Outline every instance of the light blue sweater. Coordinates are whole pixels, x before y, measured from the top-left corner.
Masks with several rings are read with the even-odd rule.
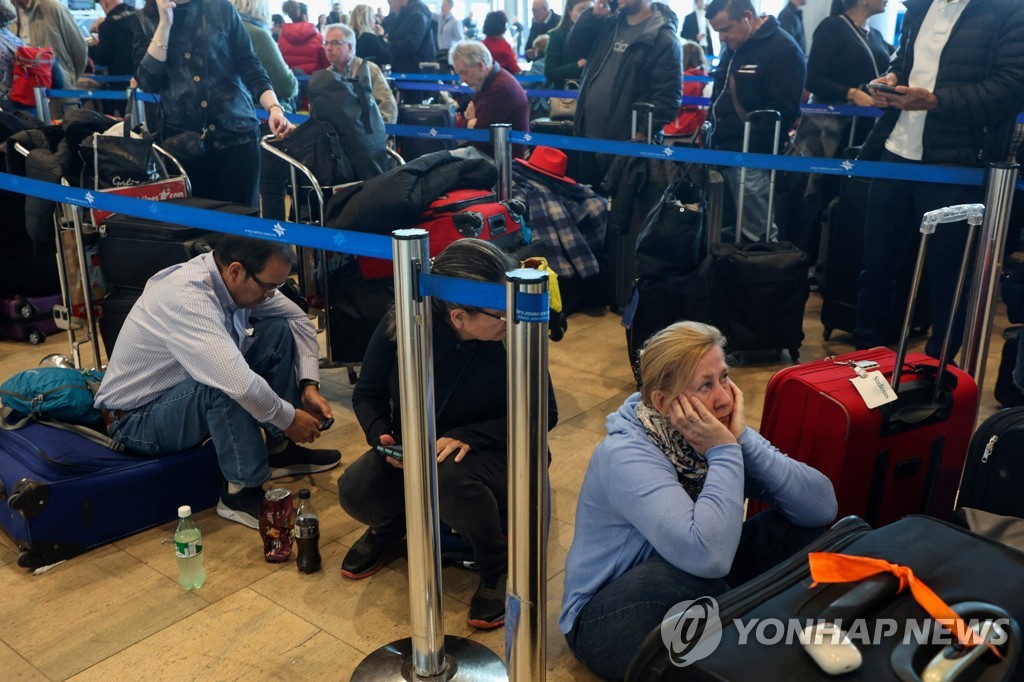
[[[788,458],[752,429],[745,429],[736,444],[714,446],[707,451],[708,471],[704,486],[695,503],[679,483],[677,472],[662,451],[651,441],[635,413],[641,394],[635,393],[606,421],[607,437],[598,445],[590,461],[578,499],[574,539],[566,560],[563,603],[558,625],[563,633],[569,633],[581,608],[606,585],[656,553],[681,570],[701,578],[719,578],[729,574],[742,531],[744,496],[771,503],[793,524],[805,527],[823,526],[834,520],[838,509],[833,487],[828,478],[807,465]]]

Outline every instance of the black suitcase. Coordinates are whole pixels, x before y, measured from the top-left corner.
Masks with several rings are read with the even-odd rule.
[[[455,128],[456,113],[453,106],[441,104],[434,105],[404,104],[399,107],[398,123],[404,125],[420,126],[431,128]],[[455,140],[399,136],[399,152],[407,162],[429,153],[454,149],[456,144]]]
[[[945,658],[944,653],[956,651],[947,644],[957,640],[933,622],[908,589],[897,592],[900,582],[888,573],[860,582],[811,585],[807,552],[802,552],[749,582],[708,601],[706,622],[691,622],[689,647],[673,646],[680,663],[673,662],[659,626],[647,636],[630,667],[627,681],[687,680],[746,681],[756,679],[807,682],[832,679],[799,644],[798,636],[806,625],[821,620],[839,625],[862,655],[860,667],[841,675],[843,680],[890,680],[955,679],[951,676],[932,676],[939,668],[959,662],[957,657]],[[1024,569],[1024,554],[963,529],[929,517],[910,516],[874,531],[854,516],[843,519],[806,550],[870,557],[906,567],[969,624],[995,620],[1007,636],[998,647],[1002,661],[986,649],[970,648],[962,658],[966,668],[957,679],[984,682],[1016,679],[1021,646],[1019,621],[1024,617],[1024,592],[1018,579]],[[680,620],[670,616],[663,625],[669,630]],[[742,645],[739,622],[747,635]],[[773,639],[779,626],[784,628],[779,639]]]
[[[67,559],[93,548],[174,519],[179,505],[188,504],[196,511],[215,505],[221,492],[221,477],[214,447],[211,442],[184,453],[158,458],[147,458],[124,452],[117,452],[79,434],[39,423],[31,423],[13,432],[0,429],[0,488],[4,493],[0,507],[0,524],[19,549],[18,566],[33,569]]]
[[[871,178],[855,177],[844,177],[840,182],[839,196],[828,205],[823,226],[824,236],[824,261],[818,269],[818,278],[822,297],[821,320],[824,327],[824,340],[830,340],[833,330],[853,331],[855,325],[856,303],[863,252],[867,202],[871,183]],[[896,310],[888,336],[891,342],[898,341],[909,295],[913,265],[921,235],[915,230],[913,244],[907,250],[907,258],[897,273]],[[923,279],[916,303],[912,332],[925,333],[931,324],[931,308],[928,298],[926,279]],[[848,150],[847,157],[856,158],[855,150]]]
[[[556,135],[570,137],[574,136],[574,121],[570,119],[564,119],[554,120],[548,117],[540,117],[530,121],[530,128],[533,133]],[[567,166],[566,175],[578,181],[585,176],[582,170],[582,152],[577,150],[563,150],[567,157]]]
[[[332,331],[331,338],[332,362],[351,367],[361,364],[369,341],[380,321],[394,302],[394,291],[393,280],[389,278],[369,280],[362,276],[357,263],[353,260],[330,274],[328,278],[329,302],[329,323]]]
[[[132,289],[114,290],[107,294],[100,304],[101,312],[98,322],[99,328],[107,358],[111,357],[119,333],[125,322],[127,317],[135,303],[141,295],[140,291]]]
[[[788,242],[767,242],[773,220],[775,169],[771,173],[768,214],[765,218],[765,242],[742,244],[738,240],[742,232],[742,210],[738,207],[734,242],[730,243],[713,240],[710,249],[711,322],[726,335],[729,352],[787,349],[794,364],[799,359],[799,349],[804,337],[803,330],[804,308],[810,291],[808,278],[810,259],[805,252]],[[778,111],[751,111],[747,118],[744,151],[746,152],[752,118],[759,115],[775,117],[774,151],[778,150],[780,128]],[[741,175],[739,194],[742,200],[745,188]]]
[[[1024,481],[1024,406],[999,411],[985,420],[977,429],[969,445],[965,467],[957,499],[957,507],[969,507],[1004,516],[1024,517],[1024,496],[1020,490]]]
[[[107,284],[112,287],[142,290],[151,276],[169,266],[187,261],[193,257],[210,251],[215,245],[220,233],[122,214],[114,214],[107,217],[100,229],[99,251],[102,271]],[[257,210],[247,206],[209,199],[191,197],[182,199],[172,199],[167,202],[184,206],[247,216],[257,216]]]

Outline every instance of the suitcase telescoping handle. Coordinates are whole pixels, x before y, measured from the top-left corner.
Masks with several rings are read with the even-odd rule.
[[[646,144],[653,144],[654,135],[653,124],[654,104],[647,102],[636,102],[632,104],[631,137],[632,142],[636,140],[641,120],[644,121],[646,132]]]
[[[772,152],[773,156],[778,153],[781,131],[781,113],[776,110],[756,110],[748,113],[744,124],[743,153],[748,153],[753,119],[763,117],[769,117],[774,119],[774,132]],[[743,219],[743,209],[745,197],[747,167],[741,167],[736,210],[736,224],[734,242],[740,244]],[[767,219],[765,230],[765,242],[769,243],[774,217],[774,201],[776,178],[776,171],[773,167],[770,172]]]
[[[948,323],[945,331],[933,396],[933,402],[937,402],[941,394],[942,382],[949,358],[949,348],[957,311],[965,286],[976,234],[983,220],[985,209],[983,204],[964,204],[937,209],[924,214],[920,225],[921,238],[898,348],[891,382],[893,390],[897,393],[903,369],[903,363],[906,355],[911,325],[914,318],[915,305],[925,262],[929,237],[933,234],[940,223],[960,222],[966,219],[968,223],[968,236],[958,277]]]

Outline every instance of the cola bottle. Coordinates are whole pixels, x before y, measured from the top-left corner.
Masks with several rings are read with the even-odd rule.
[[[300,490],[298,494],[299,502],[296,514],[294,532],[297,545],[297,566],[301,572],[309,574],[317,572],[321,569],[321,557],[318,546],[319,540],[319,518],[312,504],[310,497],[310,490],[305,488]]]

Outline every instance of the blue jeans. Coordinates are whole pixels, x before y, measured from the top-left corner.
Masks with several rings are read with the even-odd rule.
[[[152,456],[173,454],[196,447],[208,437],[212,439],[217,453],[220,469],[227,481],[246,487],[261,486],[269,477],[266,446],[261,431],[261,425],[238,403],[222,391],[189,379],[167,391],[149,403],[133,410],[110,424],[110,436],[131,451]],[[264,378],[277,394],[293,405],[299,404],[299,392],[295,376],[295,346],[291,330],[285,319],[273,318],[254,322],[255,341],[244,356],[251,369]],[[281,436],[280,430],[268,425],[263,425],[272,435]]]
[[[677,603],[703,596],[715,597],[753,578],[798,552],[822,533],[822,528],[801,528],[793,525],[773,509],[757,515],[745,522],[731,572],[723,578],[710,579],[697,577],[678,569],[656,554],[603,587],[581,610],[566,638],[569,648],[590,670],[605,678],[622,679],[645,637],[660,624],[668,611]]]
[[[746,173],[743,211],[742,216],[742,238],[748,241],[763,241],[768,217],[768,202],[770,190],[770,170],[749,168]],[[723,167],[719,169],[728,187],[737,210],[739,205],[739,188],[741,169],[737,167]],[[723,229],[722,241],[732,242],[736,231],[734,225]],[[773,219],[769,236],[769,241],[778,241],[778,231]]]
[[[863,258],[859,281],[853,337],[857,348],[868,348],[885,344],[886,334],[896,310],[896,285],[899,269],[911,244],[914,231],[918,231],[924,213],[947,206],[982,202],[982,191],[980,187],[883,179],[874,179],[872,183],[867,203]],[[926,267],[933,321],[932,334],[926,345],[926,353],[934,358],[940,355],[943,339],[950,317],[957,279],[966,243],[967,222],[939,224],[933,235],[929,237]],[[956,353],[962,341],[965,295],[956,319],[951,340],[951,355]],[[885,150],[880,161],[914,163]]]

